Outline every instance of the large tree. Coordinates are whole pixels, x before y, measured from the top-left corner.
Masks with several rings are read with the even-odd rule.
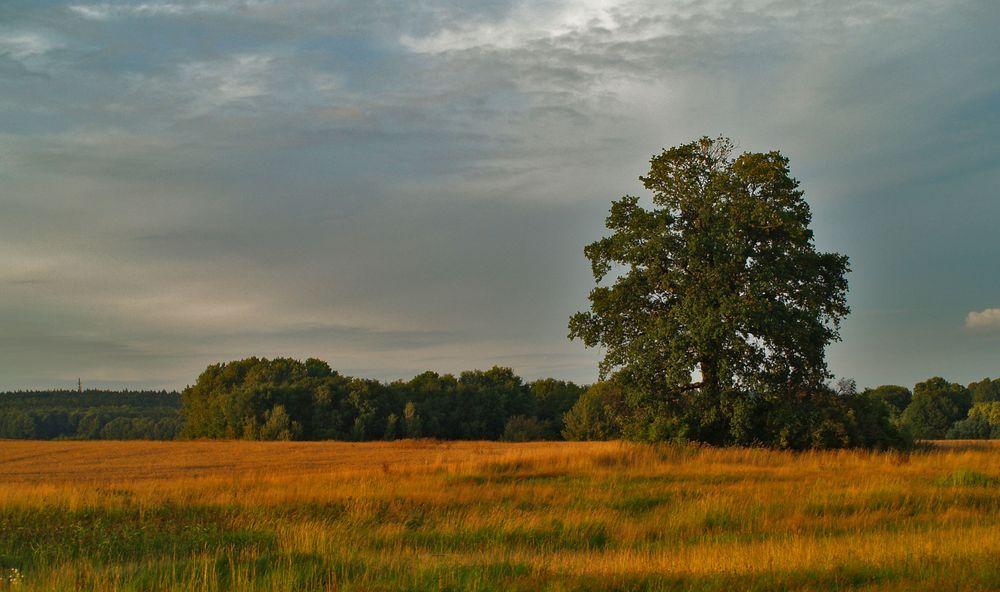
[[[777,152],[736,154],[730,140],[705,138],[666,150],[651,159],[650,172],[639,179],[652,194],[652,209],[641,206],[639,197],[627,195],[612,203],[607,226],[612,233],[584,248],[598,285],[590,293],[591,310],[574,314],[569,323],[569,337],[581,339],[587,346],[605,348],[599,371],[660,403],[658,413],[698,413],[700,423],[730,431],[723,418],[740,398],[752,397],[784,401],[800,399],[821,390],[830,376],[825,363],[825,346],[838,338],[839,321],[850,311],[846,303],[848,261],[846,256],[816,251],[810,226],[811,212],[797,181],[790,176],[788,159]]]

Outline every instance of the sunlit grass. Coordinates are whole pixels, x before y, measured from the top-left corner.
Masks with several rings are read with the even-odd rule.
[[[31,590],[773,590],[992,590],[1000,587],[1000,449],[987,444],[939,446],[911,453],[855,451],[796,453],[749,449],[702,449],[602,443],[525,444],[404,442],[389,444],[190,442],[181,443],[31,442],[0,442],[0,574],[17,572],[18,582],[0,580],[0,589]]]

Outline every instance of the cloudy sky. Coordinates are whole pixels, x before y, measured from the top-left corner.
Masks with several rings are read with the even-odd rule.
[[[608,204],[623,193],[642,194],[638,180],[654,152],[704,135],[732,137],[745,150],[782,150],[812,205],[818,246],[851,256],[851,315],[829,357],[832,371],[867,385],[914,382],[936,374],[962,382],[1000,374],[1000,15],[995,0],[872,1],[712,0],[490,2],[478,7],[460,1],[166,0],[123,2],[4,0],[0,5],[0,389],[71,386],[184,387],[209,363],[253,355],[318,356],[350,374],[393,379],[430,369],[450,371],[507,364],[527,378],[550,376],[586,382],[595,379],[597,354],[565,339],[567,318],[584,307],[592,281],[581,247],[600,236]]]

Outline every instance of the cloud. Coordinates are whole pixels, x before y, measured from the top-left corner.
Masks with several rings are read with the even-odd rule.
[[[368,376],[401,376],[428,368],[453,370],[508,362],[533,374],[593,380],[594,354],[565,339],[567,317],[584,306],[592,283],[581,247],[601,235],[609,201],[625,192],[642,192],[636,178],[655,151],[704,134],[728,134],[750,150],[780,148],[803,183],[824,248],[852,255],[852,304],[860,320],[866,308],[938,309],[952,323],[967,312],[967,300],[996,294],[1000,280],[972,272],[1000,256],[991,221],[996,219],[998,103],[996,12],[990,0],[897,3],[763,0],[560,0],[471,3],[448,0],[394,3],[353,1],[60,0],[0,6],[0,289],[0,319],[12,352],[19,339],[39,345],[0,362],[0,374],[19,384],[43,386],[53,364],[72,376],[156,378],[180,386],[208,363],[253,354],[321,355],[342,368],[363,368]],[[947,298],[926,285],[968,287],[946,305],[915,302]],[[849,346],[865,364],[878,357],[860,341]],[[848,320],[844,335],[876,331]],[[876,375],[834,367],[863,381]],[[912,354],[912,366],[928,367],[927,359]]]
[[[185,118],[205,116],[217,111],[240,111],[249,113],[268,108],[273,113],[312,107],[325,109],[329,114],[339,86],[336,75],[298,60],[294,57],[278,51],[260,51],[251,53],[237,53],[210,60],[191,61],[178,64],[172,71],[154,74],[135,74],[130,77],[129,91],[138,98],[161,103],[164,107]]]
[[[30,57],[42,55],[62,46],[50,36],[37,32],[9,32],[0,34],[0,56],[6,55],[18,60],[23,60]]]
[[[50,32],[26,30],[5,30],[0,26],[0,81],[10,75],[15,77],[24,76],[39,76],[48,70],[51,64],[53,52],[66,48],[65,42],[58,36]],[[5,102],[0,97],[0,106]],[[11,95],[8,100],[14,99]]]
[[[620,47],[668,37],[720,37],[758,33],[771,34],[796,30],[809,35],[839,33],[848,29],[868,27],[887,21],[910,18],[934,8],[932,2],[912,2],[900,7],[886,6],[868,2],[842,2],[833,7],[823,2],[802,2],[795,5],[767,0],[734,1],[730,0],[712,0],[703,2],[626,0],[564,0],[553,2],[519,2],[497,18],[485,18],[481,15],[441,20],[439,29],[421,34],[402,34],[400,43],[414,51],[432,54],[476,49],[513,50],[543,43],[583,49],[600,45]]]
[[[965,323],[966,328],[977,330],[983,330],[1000,329],[1000,308],[988,308],[980,312],[972,311],[968,312]]]
[[[399,42],[413,51],[432,54],[481,48],[509,50],[521,47],[540,40],[585,34],[594,29],[600,29],[607,35],[613,35],[623,29],[621,12],[629,3],[615,2],[588,2],[557,3],[553,5],[521,4],[498,20],[484,20],[476,18],[466,22],[451,22],[444,28],[423,36],[403,34]]]
[[[88,20],[107,21],[122,18],[165,17],[178,17],[202,14],[219,14],[237,10],[244,10],[265,3],[251,0],[226,1],[220,0],[213,2],[160,2],[83,4],[69,5],[68,9],[78,16]]]

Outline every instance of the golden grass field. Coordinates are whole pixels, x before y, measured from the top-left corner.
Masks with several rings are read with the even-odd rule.
[[[1,441],[0,446],[0,590],[929,590],[1000,590],[1000,448],[984,442],[937,445],[911,453],[842,451],[805,453],[607,443],[529,443],[403,441],[392,443],[120,442],[49,442]]]

